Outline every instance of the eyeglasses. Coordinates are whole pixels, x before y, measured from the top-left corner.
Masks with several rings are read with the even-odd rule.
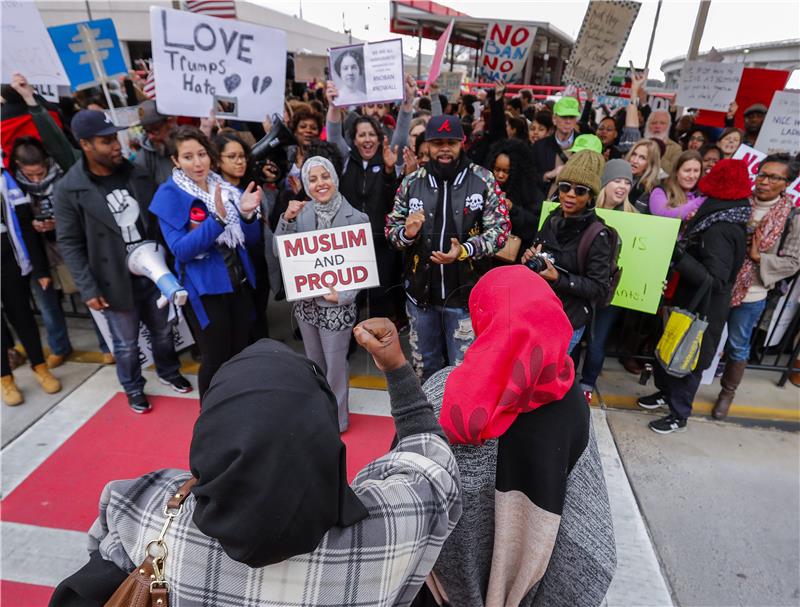
[[[558,182],[558,189],[560,193],[566,194],[570,192],[571,190],[575,192],[576,196],[585,196],[590,194],[591,190],[589,187],[581,185],[577,185],[567,182]]]
[[[756,180],[761,180],[765,179],[772,184],[776,184],[782,181],[788,181],[788,178],[783,176],[767,174],[765,173],[760,173],[756,176]]]
[[[234,163],[239,162],[245,162],[247,157],[243,154],[222,154],[221,157]]]
[[[702,135],[694,135],[689,138],[690,141],[705,141],[705,137]]]

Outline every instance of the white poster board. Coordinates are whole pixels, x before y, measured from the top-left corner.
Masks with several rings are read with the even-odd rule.
[[[287,301],[327,295],[332,287],[338,292],[379,286],[379,280],[371,224],[365,223],[336,228],[276,236],[279,257]]]
[[[518,82],[522,80],[524,68],[530,54],[530,50],[536,35],[537,28],[514,23],[500,22],[488,23],[486,36],[482,52],[481,67],[481,74],[490,81],[510,83]]]
[[[596,1],[590,2],[575,44],[573,48],[562,80],[563,84],[571,84],[583,89],[591,90],[596,94],[604,94],[608,88],[613,74],[639,11],[640,3],[626,0]]]
[[[222,19],[194,13],[151,6],[150,17],[157,108],[161,114],[206,117],[213,107],[217,116],[257,122],[274,113],[283,114],[286,71],[286,32],[231,19]]]
[[[179,323],[171,325],[175,350],[178,352],[193,344],[194,342],[190,329],[183,315],[181,313]],[[139,347],[139,360],[143,369],[155,363],[152,354],[151,339],[149,331],[145,325],[140,322],[138,345]],[[113,353],[113,342],[107,320],[102,312],[89,309],[105,342],[111,352]]]
[[[58,103],[59,99],[58,85],[46,84],[31,84],[36,94],[40,95],[44,100],[54,103]]]
[[[2,31],[2,83],[10,83],[14,71],[23,74],[29,82],[44,85],[70,85],[69,79],[34,2],[30,0],[4,0],[0,3]]]
[[[800,91],[790,91],[783,90],[775,92],[757,139],[755,143],[755,148],[766,153],[784,153],[795,154],[800,152]]]
[[[461,72],[447,71],[449,72],[442,72],[437,79],[437,84],[439,87],[439,93],[446,96],[450,103],[454,103],[458,101],[461,91],[461,86],[464,74]]]
[[[404,97],[404,82],[402,42],[399,38],[380,42],[329,48],[329,73],[338,91],[338,95],[334,102],[336,106],[350,106],[363,104],[401,101]]]
[[[735,100],[744,67],[744,63],[726,63],[695,61],[686,61],[682,69],[677,92],[676,106],[726,112],[731,102]]]

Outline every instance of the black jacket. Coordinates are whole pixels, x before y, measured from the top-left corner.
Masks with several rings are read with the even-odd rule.
[[[574,329],[585,326],[591,315],[592,306],[606,297],[610,284],[611,258],[611,238],[606,230],[600,232],[594,240],[588,251],[584,274],[578,274],[578,248],[581,236],[586,229],[594,222],[603,222],[592,209],[585,210],[580,216],[572,218],[564,218],[560,208],[556,208],[548,217],[538,234],[537,242],[543,244],[543,250],[553,256],[559,273],[558,279],[550,285],[562,302],[566,313]]]
[[[110,211],[104,194],[96,183],[90,179],[85,158],[73,165],[57,185],[54,192],[57,240],[60,251],[80,291],[84,302],[99,296],[104,297],[113,309],[132,309],[134,305],[131,276],[126,264],[127,250],[120,229]],[[160,240],[158,223],[149,213],[149,204],[157,188],[151,176],[141,168],[126,161],[121,170],[127,171],[127,186],[139,205],[140,217],[145,229],[144,238]]]
[[[698,312],[707,315],[709,325],[704,335],[696,371],[705,370],[712,362],[728,315],[733,286],[746,254],[746,224],[721,220],[702,230],[694,231],[702,220],[736,207],[750,208],[750,202],[746,199],[735,201],[708,198],[701,206],[693,218],[687,224],[683,234],[688,235],[686,241],[678,246],[674,258],[674,269],[681,274],[673,302],[677,307],[687,307],[708,276],[712,281],[711,295],[701,303]]]

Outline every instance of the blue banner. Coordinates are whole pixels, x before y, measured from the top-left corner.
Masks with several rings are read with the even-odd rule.
[[[111,18],[86,22],[81,22],[47,28],[69,79],[72,90],[79,90],[100,84],[104,78],[111,78],[129,73],[126,65],[112,19]]]

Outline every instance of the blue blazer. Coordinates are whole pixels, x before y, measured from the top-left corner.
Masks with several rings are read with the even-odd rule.
[[[175,270],[180,281],[189,293],[189,300],[202,328],[209,324],[209,320],[200,300],[200,296],[230,293],[233,289],[223,257],[216,248],[215,239],[225,230],[210,214],[197,228],[190,230],[189,212],[195,197],[181,189],[170,177],[157,191],[150,204],[150,211],[158,217],[161,231],[167,244],[175,258]],[[248,246],[260,243],[260,223],[256,220],[246,222],[240,218],[241,226]],[[244,270],[250,285],[255,287],[255,270],[245,247],[240,245],[236,248]]]

